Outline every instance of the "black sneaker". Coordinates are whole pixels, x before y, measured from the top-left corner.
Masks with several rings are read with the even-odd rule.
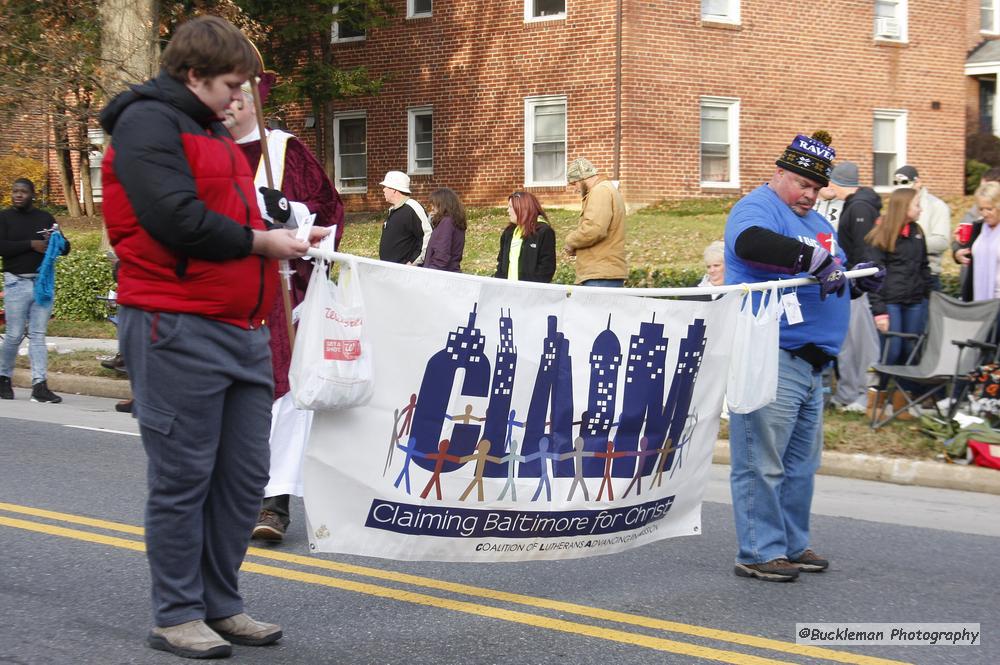
[[[765,563],[753,564],[747,564],[737,563],[733,572],[738,576],[759,579],[772,582],[788,582],[793,581],[799,576],[800,568],[784,558],[778,558]]]
[[[63,399],[51,391],[48,387],[46,381],[42,381],[32,386],[31,402],[48,403],[60,403]]]
[[[822,558],[810,549],[806,549],[800,556],[795,559],[790,559],[791,563],[799,568],[800,572],[824,572],[829,566],[829,561]]]
[[[13,393],[11,378],[6,376],[0,376],[0,399],[9,400],[14,400],[14,391]]]

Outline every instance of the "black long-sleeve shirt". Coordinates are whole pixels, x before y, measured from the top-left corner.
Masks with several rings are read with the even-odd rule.
[[[44,240],[44,235],[40,231],[51,229],[56,222],[51,214],[33,207],[26,210],[12,207],[0,212],[0,258],[2,258],[3,271],[18,275],[37,273],[45,254],[32,250],[31,240]],[[68,254],[70,247],[67,239],[63,254]]]

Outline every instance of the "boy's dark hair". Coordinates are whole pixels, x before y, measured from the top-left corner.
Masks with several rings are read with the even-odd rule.
[[[227,20],[216,16],[200,16],[179,26],[161,56],[161,65],[168,75],[179,81],[186,81],[189,70],[193,69],[196,76],[204,79],[235,72],[249,76],[257,73],[260,68],[259,60],[253,47],[243,33]]]

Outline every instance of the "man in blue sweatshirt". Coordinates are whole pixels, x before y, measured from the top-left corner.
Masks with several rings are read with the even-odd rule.
[[[828,185],[835,151],[821,140],[798,135],[775,163],[777,168],[770,181],[750,192],[732,208],[725,230],[726,283],[739,284],[813,275],[819,283],[785,291],[786,315],[780,325],[777,399],[771,404],[748,414],[731,414],[730,429],[732,495],[738,543],[735,574],[770,581],[794,581],[801,572],[821,572],[830,563],[810,549],[809,524],[814,476],[821,460],[823,411],[822,372],[836,357],[848,327],[851,295],[878,288],[881,280],[870,278],[853,287],[850,295],[844,272],[845,256],[828,221],[812,209],[820,189]]]

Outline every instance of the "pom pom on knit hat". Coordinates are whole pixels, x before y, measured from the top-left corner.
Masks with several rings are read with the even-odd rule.
[[[829,144],[833,139],[828,132],[821,130],[814,133],[812,137],[797,135],[781,156],[775,163],[778,167],[795,173],[818,183],[824,187],[828,185],[832,169],[832,163],[836,154]]]

